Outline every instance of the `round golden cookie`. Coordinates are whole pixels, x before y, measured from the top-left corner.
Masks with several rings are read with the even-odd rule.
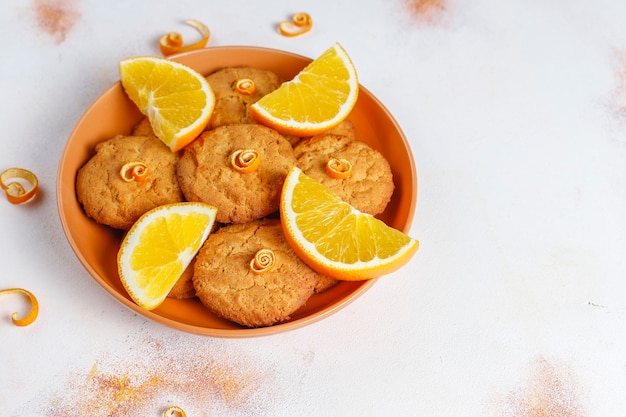
[[[389,163],[382,154],[363,142],[343,135],[325,134],[303,140],[294,149],[298,165],[303,172],[325,185],[345,201],[360,211],[374,215],[382,213],[388,204],[394,191],[393,177]],[[347,159],[352,165],[352,172],[347,178],[335,178],[328,174],[326,165],[330,158]]]
[[[185,200],[177,181],[176,170],[179,155],[171,152],[159,139],[143,136],[118,136],[95,145],[95,154],[77,171],[76,190],[78,201],[82,204],[86,214],[97,222],[119,229],[128,230],[146,211],[164,204],[179,202]],[[143,162],[147,167],[147,175],[140,181],[125,181],[120,174],[122,167],[129,162]]]
[[[207,203],[217,208],[216,220],[221,223],[243,223],[264,217],[279,210],[280,196],[285,177],[296,162],[292,147],[284,137],[272,129],[258,124],[240,124],[223,126],[205,132],[191,144],[187,146],[178,164],[177,171],[180,186],[187,200]],[[235,150],[256,150],[260,157],[260,164],[254,172],[246,173],[238,172],[231,164],[230,159]]]
[[[217,315],[246,327],[256,327],[269,326],[289,320],[290,315],[302,307],[314,292],[321,276],[299,259],[285,239],[280,221],[276,219],[262,219],[253,222],[226,226],[211,234],[197,255],[194,271],[193,281],[197,296],[206,307]],[[249,265],[261,249],[270,249],[275,257],[275,265],[264,273],[254,273]]]
[[[216,100],[215,105],[207,130],[213,129],[220,126],[231,124],[243,124],[257,123],[249,114],[249,107],[265,95],[278,88],[283,81],[278,75],[271,71],[252,67],[238,66],[240,67],[229,67],[218,70],[206,77],[214,92]],[[254,84],[254,92],[246,93],[237,89],[238,82],[244,80],[251,80]]]

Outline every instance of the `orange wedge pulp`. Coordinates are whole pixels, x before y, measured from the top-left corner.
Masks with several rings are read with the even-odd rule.
[[[300,258],[312,268],[321,273],[342,280],[364,280],[391,273],[406,264],[418,250],[419,242],[370,215],[357,210],[342,200],[325,186],[306,175],[299,168],[293,167],[287,177],[283,187],[280,205],[280,213],[284,231],[288,241]]]
[[[185,65],[164,58],[150,57],[133,57],[122,60],[119,65],[121,83],[127,95],[137,106],[142,113],[147,116],[156,135],[162,141],[173,151],[178,151],[195,139],[206,127],[213,111],[215,103],[214,93],[205,77]]]
[[[250,107],[250,114],[255,120],[284,134],[299,136],[310,136],[331,128],[337,125],[347,117],[356,103],[359,89],[356,70],[349,56],[339,43],[335,43],[332,47],[327,50],[296,75],[292,80],[284,83],[277,89],[263,97]]]
[[[145,309],[152,310],[162,303],[176,282],[193,259],[207,238],[212,229],[215,220],[216,208],[207,204],[185,202],[162,205],[147,212],[133,225],[124,238],[118,253],[118,270],[122,284],[135,302]]]

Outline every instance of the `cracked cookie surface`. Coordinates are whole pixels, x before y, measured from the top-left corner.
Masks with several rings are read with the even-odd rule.
[[[349,136],[333,134],[323,134],[302,140],[294,149],[298,166],[306,174],[326,186],[344,200],[360,211],[374,215],[382,213],[391,199],[394,189],[393,177],[390,165],[382,154],[365,143]],[[335,178],[329,175],[326,170],[326,164],[330,158],[347,159],[352,165],[352,174],[345,178]]]
[[[164,204],[180,202],[184,200],[176,175],[176,166],[180,155],[170,151],[163,143],[154,137],[142,136],[125,136],[119,135],[95,145],[95,153],[80,169],[77,174],[76,187],[77,197],[88,216],[97,222],[117,229],[128,230],[142,214],[153,208]],[[134,161],[143,162],[148,168],[148,173],[142,181],[125,181],[119,173],[123,165]]]
[[[249,114],[249,107],[265,95],[278,88],[283,81],[278,75],[271,71],[253,67],[240,66],[236,67],[229,67],[218,70],[206,77],[215,94],[216,102],[207,130],[213,129],[220,126],[231,124],[244,124],[257,123]],[[251,80],[255,84],[254,93],[244,94],[237,90],[237,82],[241,80]]]
[[[264,217],[277,211],[280,203],[280,195],[286,175],[296,162],[292,147],[284,137],[272,129],[258,124],[240,124],[223,126],[204,133],[186,148],[178,164],[177,171],[180,186],[187,200],[207,203],[214,206],[218,209],[216,220],[221,223],[244,223]],[[230,157],[234,152],[241,149],[258,151],[260,158],[260,165],[253,173],[240,173],[231,166]]]
[[[323,278],[300,260],[286,241],[279,219],[263,219],[244,224],[228,225],[211,234],[197,255],[193,278],[193,282],[197,295],[205,306],[219,316],[247,327],[255,327],[268,326],[286,321],[296,311],[305,304]],[[255,274],[250,268],[250,262],[260,249],[271,249],[276,257],[276,265],[263,274]]]

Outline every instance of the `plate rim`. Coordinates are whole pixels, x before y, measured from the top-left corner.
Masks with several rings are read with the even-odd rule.
[[[112,83],[97,96],[81,114],[75,123],[63,147],[57,170],[56,181],[56,191],[57,209],[64,234],[73,252],[88,273],[106,292],[123,305],[140,315],[166,326],[177,330],[199,335],[223,338],[245,338],[275,335],[303,328],[320,321],[345,308],[370,289],[381,277],[359,282],[360,286],[351,293],[340,300],[320,309],[313,315],[266,327],[252,328],[244,327],[233,329],[208,328],[178,321],[142,308],[127,298],[118,293],[91,265],[79,249],[76,241],[70,232],[68,221],[63,209],[63,201],[64,189],[68,186],[61,181],[65,176],[64,168],[70,148],[70,142],[89,113],[108,94],[119,87],[119,80]],[[384,113],[400,136],[407,155],[413,194],[407,212],[407,218],[402,229],[403,233],[409,233],[414,219],[418,195],[418,179],[414,156],[407,138],[396,119],[386,106],[369,90],[359,83],[359,89],[364,92]],[[169,56],[168,58],[177,61],[183,61],[191,55],[196,55],[206,53],[211,50],[246,51],[257,51],[265,53],[275,53],[293,57],[311,62],[311,58],[289,51],[260,46],[230,45],[210,46],[202,49]]]

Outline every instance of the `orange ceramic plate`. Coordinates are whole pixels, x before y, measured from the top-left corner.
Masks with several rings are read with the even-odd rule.
[[[60,161],[57,180],[57,201],[61,222],[68,240],[76,255],[92,277],[109,293],[126,306],[148,318],[180,330],[209,336],[239,338],[274,334],[303,327],[327,317],[347,305],[370,288],[376,280],[357,282],[342,282],[326,292],[312,297],[304,307],[292,315],[292,321],[270,327],[248,329],[217,317],[204,308],[199,301],[168,299],[155,310],[147,311],[136,305],[125,291],[118,276],[116,257],[123,233],[95,223],[85,215],[76,197],[75,184],[77,170],[94,154],[94,145],[117,134],[128,134],[142,116],[135,106],[126,96],[120,84],[116,83],[110,87],[88,108],[75,127],[68,140]],[[412,154],[405,136],[389,111],[366,89],[361,87],[358,101],[348,119],[355,125],[357,137],[380,151],[391,163],[396,188],[390,204],[380,218],[393,227],[408,232],[413,218],[417,196],[417,176]],[[204,75],[223,67],[245,65],[272,70],[287,79],[292,78],[312,60],[289,52],[257,47],[234,46],[230,47],[213,47],[179,55],[170,58],[188,65]]]

